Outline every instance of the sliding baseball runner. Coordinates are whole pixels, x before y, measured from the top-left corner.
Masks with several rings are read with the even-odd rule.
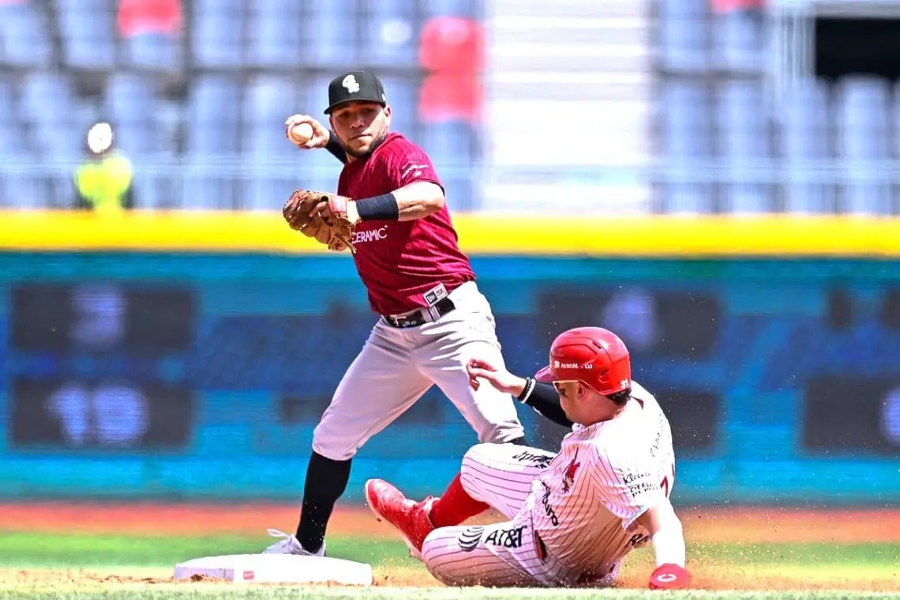
[[[572,428],[557,453],[507,444],[474,446],[465,454],[459,474],[441,497],[414,502],[384,480],[368,480],[365,495],[372,510],[397,528],[406,542],[436,578],[449,585],[516,586],[611,586],[629,551],[651,543],[658,563],[648,582],[652,589],[687,588],[691,578],[685,567],[685,546],[681,524],[669,500],[675,477],[675,461],[669,422],[652,394],[631,379],[630,356],[624,344],[612,331],[590,327],[570,330],[557,337],[550,350],[550,363],[533,378],[519,378],[491,360],[473,359],[468,366],[472,388],[479,389],[485,380],[495,389],[512,394],[548,418]],[[459,525],[492,506],[508,519],[503,522],[482,526]]]

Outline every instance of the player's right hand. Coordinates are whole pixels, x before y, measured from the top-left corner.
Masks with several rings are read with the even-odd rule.
[[[504,367],[496,365],[488,360],[473,358],[467,364],[466,368],[470,385],[474,390],[478,390],[480,386],[480,379],[484,379],[499,391],[517,396],[523,392],[526,380],[511,373]]]
[[[662,564],[652,573],[649,583],[649,588],[653,590],[683,589],[690,586],[691,577],[687,570],[680,566],[675,564]]]
[[[307,123],[313,128],[313,135],[309,140],[302,144],[298,144],[292,141],[298,148],[305,149],[317,149],[326,147],[329,139],[329,131],[317,120],[309,115],[301,114],[296,114],[289,117],[285,122],[285,135],[291,141],[289,134],[291,129],[296,125],[302,123]]]

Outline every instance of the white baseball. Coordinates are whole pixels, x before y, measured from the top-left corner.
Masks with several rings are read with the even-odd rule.
[[[314,133],[312,127],[309,123],[303,122],[304,123],[299,123],[292,126],[289,131],[289,139],[296,144],[304,144],[312,138]]]

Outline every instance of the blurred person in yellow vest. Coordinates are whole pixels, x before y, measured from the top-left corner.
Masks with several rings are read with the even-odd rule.
[[[95,213],[103,215],[116,215],[134,207],[134,196],[132,183],[133,175],[130,159],[114,146],[113,130],[109,123],[101,122],[92,126],[88,132],[86,142],[86,158],[75,172],[74,181],[77,194],[77,208],[92,209]]]

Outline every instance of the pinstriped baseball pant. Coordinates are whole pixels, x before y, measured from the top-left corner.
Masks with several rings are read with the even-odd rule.
[[[555,585],[563,575],[562,568],[542,552],[533,534],[530,509],[533,502],[531,483],[554,455],[543,450],[509,444],[481,444],[473,447],[464,456],[461,469],[461,484],[474,499],[487,503],[507,517],[508,521],[484,526],[462,526],[438,528],[427,537],[422,548],[422,559],[431,574],[446,585],[463,586],[475,585],[499,587]]]

